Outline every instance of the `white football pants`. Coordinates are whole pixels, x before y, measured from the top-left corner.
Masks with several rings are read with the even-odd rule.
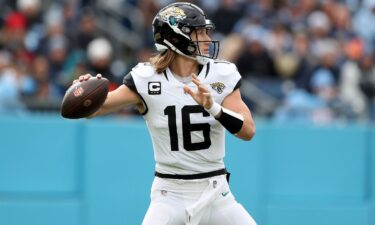
[[[226,174],[205,179],[189,180],[165,179],[155,177],[151,190],[151,203],[143,221],[142,225],[257,225],[242,205],[237,202],[230,191],[229,186],[226,180]]]

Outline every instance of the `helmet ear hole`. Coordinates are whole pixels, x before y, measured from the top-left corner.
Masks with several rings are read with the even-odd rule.
[[[195,53],[197,49],[196,46],[192,45],[189,45],[187,48],[187,49],[190,53],[191,54]]]
[[[185,26],[180,29],[186,34],[190,34],[192,31],[190,27]]]

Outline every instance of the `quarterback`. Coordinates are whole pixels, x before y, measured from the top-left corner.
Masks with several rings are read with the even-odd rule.
[[[123,85],[109,93],[102,107],[90,117],[111,113],[130,105],[135,105],[145,120],[152,139],[155,162],[155,177],[151,190],[151,203],[143,221],[143,225],[256,225],[253,219],[240,203],[236,201],[229,188],[229,174],[225,168],[223,159],[225,155],[225,129],[242,140],[251,140],[255,133],[255,126],[250,111],[241,98],[240,89],[241,77],[234,64],[216,59],[218,54],[219,42],[211,39],[209,31],[214,29],[214,25],[200,8],[190,3],[174,3],[160,10],[153,20],[153,31],[156,49],[160,52],[147,62],[138,63],[124,78]],[[84,82],[92,76],[88,74],[80,76],[78,82]]]

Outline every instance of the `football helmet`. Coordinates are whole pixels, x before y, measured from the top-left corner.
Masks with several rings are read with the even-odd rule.
[[[205,64],[209,61],[209,58],[216,59],[219,51],[219,41],[214,40],[208,41],[200,41],[197,36],[195,41],[192,40],[191,35],[194,30],[201,29],[207,29],[211,30],[215,28],[214,24],[206,16],[202,9],[195,5],[190,3],[182,3],[180,2],[171,4],[161,9],[155,17],[152,24],[153,26],[153,32],[156,49],[161,52],[169,49],[181,55],[197,60],[198,63]],[[199,50],[199,42],[210,42],[209,52],[208,54],[204,54]]]

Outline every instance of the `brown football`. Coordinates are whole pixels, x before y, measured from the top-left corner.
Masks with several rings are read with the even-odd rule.
[[[87,117],[95,112],[101,107],[105,100],[107,96],[109,89],[109,82],[106,78],[102,78],[92,77],[86,81],[74,83],[66,92],[64,97],[62,101],[61,110],[61,114],[64,118],[73,119],[77,119]]]

